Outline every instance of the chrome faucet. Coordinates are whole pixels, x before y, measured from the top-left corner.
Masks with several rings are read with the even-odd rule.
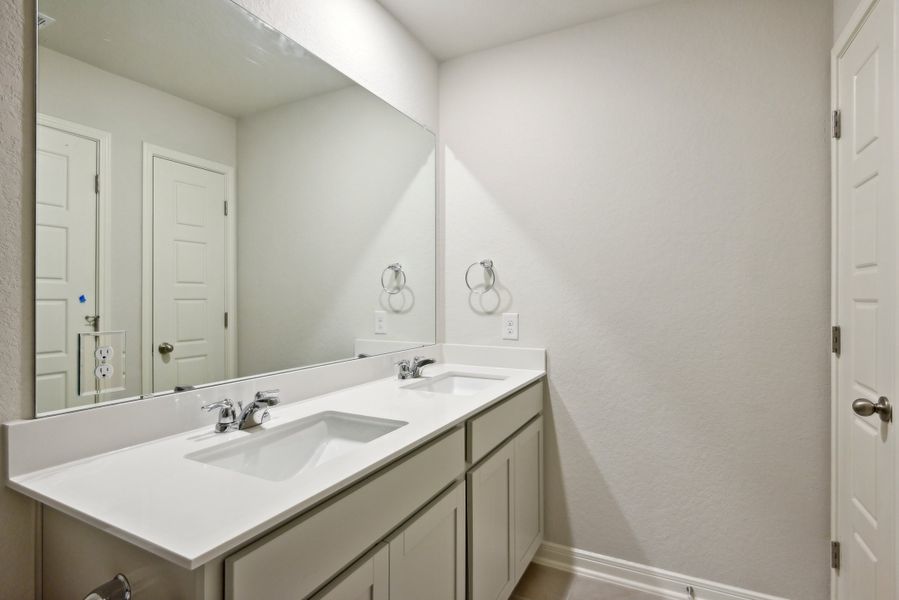
[[[422,377],[421,369],[425,366],[436,362],[435,359],[422,357],[418,356],[413,358],[411,361],[408,359],[401,360],[396,363],[398,379],[402,380]]]
[[[221,433],[236,429],[241,430],[247,429],[263,423],[270,419],[269,407],[279,404],[279,390],[260,391],[255,394],[254,400],[245,406],[240,401],[237,406],[240,410],[239,416],[231,399],[226,399],[201,406],[201,409],[208,411],[219,410],[217,421],[214,427],[214,432]]]
[[[272,406],[276,405],[280,402],[279,393],[280,390],[276,389],[275,390],[261,391],[256,392],[254,400],[246,406],[241,406],[242,410],[237,420],[237,428],[241,430],[255,426],[264,423],[270,419],[270,414],[268,409]],[[261,414],[257,417],[257,415],[261,410]]]

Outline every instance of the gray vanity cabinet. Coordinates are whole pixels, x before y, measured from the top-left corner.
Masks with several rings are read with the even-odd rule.
[[[104,565],[115,564],[124,573],[152,573],[149,577],[140,576],[140,597],[145,600],[188,598],[199,600],[256,600],[264,597],[323,600],[507,600],[543,539],[543,383],[538,382],[494,404],[359,481],[316,506],[289,519],[227,555],[217,557],[190,571],[48,507],[44,512],[44,597],[69,598],[73,589],[86,588],[107,573]]]
[[[415,515],[388,540],[349,568],[319,593],[311,600],[459,600],[465,600],[465,483],[459,482]]]
[[[464,435],[462,429],[456,429],[341,494],[321,507],[314,509],[236,552],[225,559],[225,600],[255,600],[259,598],[306,598],[368,548],[378,544],[406,521],[443,489],[460,479],[464,471]]]
[[[468,572],[470,600],[505,600],[509,597],[543,539],[543,418],[538,416],[480,463],[468,472],[469,498],[468,532],[469,536]]]
[[[460,482],[448,491],[408,523],[389,541],[390,575],[389,580],[390,600],[465,600],[465,558],[466,554],[465,535],[465,482]]]

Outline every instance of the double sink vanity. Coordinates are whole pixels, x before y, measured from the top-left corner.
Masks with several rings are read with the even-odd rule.
[[[390,373],[394,364],[415,351],[320,367],[98,409],[112,414],[78,432],[87,411],[7,424],[9,486],[45,505],[44,595],[48,598],[76,597],[78,575],[100,565],[110,577],[121,571],[131,582],[135,598],[253,599],[260,598],[494,599],[508,597],[542,540],[543,420],[543,351],[439,345],[423,349],[436,362],[421,369],[420,376],[400,379]],[[257,389],[273,390],[280,387],[279,402],[261,424],[242,429],[217,427],[216,411],[205,412],[203,406]],[[189,418],[184,431],[135,432],[97,444],[107,424],[154,412],[158,419]],[[69,442],[76,458],[46,448],[52,439]],[[330,390],[306,397],[316,385]]]
[[[111,600],[125,597],[126,579],[134,599],[243,600],[269,598],[501,600],[509,595],[542,540],[543,350],[517,348],[517,332],[502,348],[437,344],[438,283],[459,276],[445,288],[467,302],[472,318],[500,329],[499,313],[511,304],[507,289],[496,285],[495,264],[481,255],[459,257],[438,273],[437,148],[434,133],[242,6],[229,0],[141,0],[37,1],[34,419],[4,424],[7,485],[38,502],[41,598]]]

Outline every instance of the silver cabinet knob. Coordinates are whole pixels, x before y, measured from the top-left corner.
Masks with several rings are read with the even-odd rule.
[[[174,346],[168,342],[164,342],[158,346],[158,350],[160,354],[165,355],[170,353],[174,351]]]
[[[888,398],[881,396],[876,403],[864,398],[855,399],[852,404],[852,409],[857,415],[866,417],[874,414],[878,414],[883,422],[890,422],[892,419],[892,408]]]

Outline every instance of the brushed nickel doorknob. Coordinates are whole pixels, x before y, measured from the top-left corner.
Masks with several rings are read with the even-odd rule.
[[[174,346],[168,342],[164,342],[158,346],[158,350],[160,354],[165,355],[170,353],[174,351]]]
[[[857,415],[866,417],[874,414],[878,414],[883,422],[890,422],[892,419],[892,408],[888,399],[882,396],[878,399],[877,404],[865,398],[856,399],[852,404],[852,409]]]

